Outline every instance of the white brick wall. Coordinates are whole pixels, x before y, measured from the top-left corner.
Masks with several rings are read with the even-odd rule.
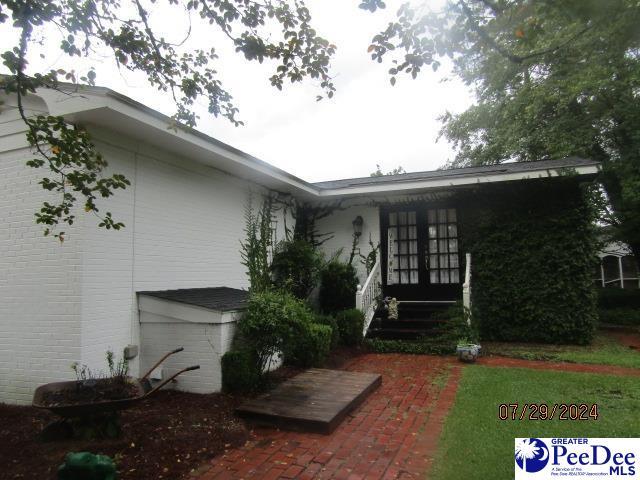
[[[27,147],[24,124],[18,118],[16,108],[7,97],[0,99],[5,102],[0,111],[0,354],[0,401],[27,403],[31,401],[33,389],[39,384],[71,377],[70,363],[80,357],[80,283],[82,264],[79,236],[71,236],[63,245],[52,238],[44,238],[41,226],[35,225],[33,214],[43,201],[51,198],[37,183],[44,173],[25,166],[25,161],[32,157]],[[28,101],[27,107],[33,112],[44,109],[44,104]]]
[[[240,263],[240,241],[244,236],[244,208],[249,188],[259,195],[263,190],[259,186],[183,158],[175,158],[148,145],[100,130],[92,130],[95,142],[110,164],[110,169],[125,174],[133,184],[101,205],[127,226],[117,233],[97,228],[98,219],[80,212],[77,224],[66,229],[68,238],[62,245],[50,238],[42,238],[42,228],[34,224],[33,214],[47,195],[37,183],[43,173],[25,166],[25,161],[31,157],[24,139],[24,127],[10,108],[0,112],[0,218],[4,227],[0,231],[0,401],[28,403],[36,386],[42,383],[71,378],[70,363],[79,361],[99,370],[106,368],[104,357],[107,348],[119,353],[126,344],[141,344],[135,292],[142,290],[223,286],[244,288],[248,286],[244,268]],[[138,375],[139,368],[137,360],[132,363],[132,374]],[[171,336],[167,344],[176,347]],[[45,108],[41,103],[33,108]]]
[[[219,391],[222,385],[220,362],[221,357],[230,347],[235,329],[235,323],[220,323],[216,324],[187,322],[174,319],[160,318],[155,314],[142,311],[141,316],[142,323],[141,328],[142,344],[141,353],[141,375],[145,372],[166,353],[180,346],[184,346],[185,350],[170,357],[162,364],[163,378],[167,378],[180,370],[193,365],[200,365],[200,369],[196,371],[185,372],[165,388],[171,388],[198,393],[209,393]]]

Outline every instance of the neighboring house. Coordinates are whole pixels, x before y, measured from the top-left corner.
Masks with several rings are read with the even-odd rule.
[[[364,256],[370,252],[369,241],[381,247],[378,261],[370,274],[358,263],[358,274],[363,287],[356,300],[370,320],[377,289],[406,302],[450,302],[461,299],[469,273],[466,252],[462,247],[467,209],[452,196],[452,191],[478,195],[489,185],[553,181],[567,168],[582,179],[592,177],[599,170],[596,162],[573,158],[557,161],[532,162],[313,183],[307,182],[196,131],[168,128],[169,118],[109,89],[88,87],[71,96],[48,90],[26,97],[27,113],[60,115],[87,128],[113,171],[125,174],[132,186],[115,194],[104,207],[127,226],[121,231],[99,230],[95,216],[80,214],[62,244],[42,235],[42,227],[35,224],[33,214],[50,195],[37,184],[44,172],[24,165],[31,156],[25,137],[25,126],[17,112],[14,98],[4,98],[0,106],[0,207],[2,226],[0,233],[0,401],[29,403],[36,385],[74,377],[69,365],[75,361],[104,369],[104,353],[110,348],[118,352],[131,345],[131,373],[136,376],[164,352],[183,344],[185,351],[166,364],[169,371],[198,362],[204,368],[181,376],[177,387],[202,392],[220,389],[219,358],[229,346],[248,282],[240,255],[240,242],[244,237],[244,211],[250,190],[254,199],[270,191],[295,202],[333,207],[332,213],[318,220],[317,231],[333,234],[321,247],[329,255],[342,249],[342,259],[349,257],[355,228],[359,234],[357,247]],[[276,238],[282,239],[294,220],[286,209],[278,210],[275,221]]]
[[[640,288],[640,277],[635,256],[633,255],[629,246],[621,242],[611,241],[605,245],[603,249],[599,252],[600,263],[594,281],[597,286],[605,288],[613,288],[636,289]]]

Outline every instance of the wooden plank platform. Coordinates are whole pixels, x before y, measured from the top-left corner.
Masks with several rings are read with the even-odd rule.
[[[367,396],[381,385],[381,376],[377,374],[321,369],[310,369],[284,382],[268,393],[246,402],[235,410],[242,417],[262,425],[274,426],[285,430],[298,430],[329,434],[340,424],[347,414],[363,402]]]

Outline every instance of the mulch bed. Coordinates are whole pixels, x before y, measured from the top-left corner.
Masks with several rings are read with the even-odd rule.
[[[114,440],[70,440],[51,442],[43,442],[38,438],[42,428],[57,417],[50,413],[35,408],[0,404],[0,477],[8,479],[55,479],[57,467],[62,463],[67,452],[87,451],[108,455],[116,461],[120,479],[179,479],[195,468],[226,449],[244,444],[248,437],[248,431],[242,422],[235,418],[233,410],[240,400],[227,395],[217,394],[202,395],[173,391],[162,391],[121,413],[123,436]]]
[[[244,399],[224,394],[194,394],[168,390],[161,391],[121,412],[122,435],[119,439],[91,440],[69,440],[50,442],[43,442],[39,436],[44,426],[59,418],[49,412],[31,407],[0,404],[0,479],[55,479],[58,466],[62,464],[66,453],[84,451],[107,455],[114,459],[117,465],[120,480],[181,479],[225,450],[243,445],[249,437],[249,429],[234,413],[234,409]],[[357,349],[342,347],[336,350],[327,361],[325,368],[338,368],[363,353]],[[291,367],[282,367],[272,374],[273,383],[279,383],[303,370]]]

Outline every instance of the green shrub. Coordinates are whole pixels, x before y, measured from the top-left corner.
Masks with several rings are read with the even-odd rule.
[[[607,309],[599,309],[599,318],[601,323],[619,325],[640,325],[640,309],[628,308],[611,308]]]
[[[308,242],[303,240],[281,241],[276,247],[271,266],[272,277],[274,285],[278,288],[292,293],[296,298],[305,299],[318,284],[323,261],[321,254]]]
[[[293,336],[287,341],[283,352],[285,361],[287,364],[305,368],[321,366],[324,362],[331,349],[331,338],[332,332],[330,326],[313,323],[299,325],[300,329],[299,334]]]
[[[516,187],[505,185],[487,188],[483,196],[463,201],[471,207],[465,213],[465,219],[462,251],[470,251],[472,256],[472,304],[474,319],[479,323],[481,336],[485,340],[584,344],[590,342],[594,334],[597,317],[592,277],[592,273],[597,263],[597,243],[594,231],[594,209],[575,179],[567,177],[552,184],[541,182],[527,184],[522,182]]]
[[[452,346],[454,352],[459,340],[464,339],[475,344],[479,341],[478,322],[476,321],[469,322],[468,317],[461,302],[459,302],[440,313],[433,314],[433,318],[442,320],[442,325],[435,334],[429,337],[429,340],[437,344]]]
[[[238,323],[238,333],[242,342],[254,355],[257,371],[262,372],[268,369],[272,359],[285,350],[286,343],[302,331],[300,324],[308,324],[312,322],[313,314],[305,304],[288,293],[279,291],[268,291],[251,295],[249,299],[246,312]]]
[[[354,309],[348,309],[338,313],[336,317],[340,338],[342,343],[349,346],[356,346],[361,344],[363,339],[364,319],[364,314],[360,310]]]
[[[617,288],[603,288],[598,290],[598,305],[600,309],[608,309],[633,308],[640,309],[640,289],[636,290],[632,290]]]
[[[340,262],[337,260],[332,260],[326,264],[321,273],[321,277],[319,297],[320,308],[325,313],[332,314],[347,309],[355,307],[355,298],[358,282],[356,272],[353,266],[349,264]]]
[[[394,353],[417,354],[446,355],[455,353],[456,349],[456,345],[444,344],[428,339],[420,339],[415,341],[399,340],[393,340],[374,338],[364,340],[364,346],[369,350],[376,353]]]
[[[222,383],[223,391],[230,393],[249,393],[258,389],[261,384],[261,374],[257,369],[256,362],[251,352],[242,348],[241,350],[233,350],[225,353],[221,359]]]
[[[314,322],[321,325],[325,325],[330,327],[332,332],[331,337],[331,349],[336,348],[340,342],[340,334],[338,326],[336,319],[332,316],[328,315],[316,314],[314,317]]]

